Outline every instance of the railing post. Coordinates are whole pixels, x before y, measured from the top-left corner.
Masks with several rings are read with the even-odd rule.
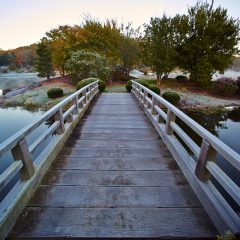
[[[148,94],[146,90],[144,90],[144,99],[143,104],[146,105],[147,103],[146,96],[147,98]]]
[[[20,172],[20,177],[22,180],[26,180],[31,178],[34,174],[35,170],[33,163],[31,154],[28,147],[27,142],[25,138],[22,138],[17,144],[11,151],[14,159],[16,161],[21,160],[23,164],[23,167],[21,171]]]
[[[210,174],[206,167],[207,161],[215,161],[217,153],[216,151],[207,140],[203,139],[202,141],[201,148],[197,163],[195,171],[196,176],[202,181],[205,181],[209,179],[210,178]]]
[[[173,134],[173,130],[170,124],[172,123],[170,122],[174,122],[176,118],[176,116],[169,108],[167,112],[167,116],[166,125],[165,132],[167,135],[171,135]]]
[[[56,131],[58,135],[59,134],[62,134],[65,130],[63,115],[63,111],[62,108],[59,108],[58,113],[57,111],[54,115],[54,119],[55,121],[59,121],[60,122],[60,126],[58,127]]]
[[[78,114],[79,112],[78,98],[78,96],[76,96],[73,100],[73,102],[75,106],[74,114]]]
[[[156,115],[156,110],[155,112],[154,106],[156,105],[157,101],[154,97],[152,97],[152,101],[151,112],[152,115]]]
[[[82,95],[85,97],[83,101],[86,105],[87,101],[87,98],[86,89],[84,90]]]

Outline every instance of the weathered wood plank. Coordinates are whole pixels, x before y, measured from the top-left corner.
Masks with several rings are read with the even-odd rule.
[[[99,158],[88,158],[66,157],[60,157],[56,159],[50,169],[68,169],[91,170],[110,170],[114,171],[119,170],[147,170],[145,171],[152,170],[177,170],[179,169],[176,162],[173,158],[162,158],[158,157],[152,158]]]
[[[70,137],[69,139],[80,139],[99,140],[117,140],[115,139],[122,140],[136,140],[134,139],[143,140],[151,140],[158,139],[160,138],[158,134],[156,133],[138,133],[140,132],[132,133],[128,133],[130,132],[124,133],[78,133],[74,132]]]
[[[147,140],[149,141],[139,140],[138,141],[132,140],[133,141],[125,140],[120,141],[108,140],[103,141],[101,140],[87,140],[81,139],[83,140],[70,140],[66,143],[65,147],[68,148],[110,148],[108,147],[115,148],[149,148],[151,149],[161,147],[161,149],[163,149],[167,150],[166,146],[165,145],[162,140]]]
[[[77,129],[73,132],[90,133],[94,133],[98,134],[105,133],[111,134],[115,133],[120,134],[127,133],[131,133],[135,134],[137,133],[142,134],[146,133],[153,134],[155,133],[154,129],[150,128],[143,128],[145,129],[139,128],[105,128],[80,128],[82,129]]]
[[[216,232],[204,210],[200,208],[127,208],[34,208],[28,207],[25,211],[11,234],[10,239],[23,239],[27,237],[40,237],[44,238],[57,237],[93,237],[97,238],[104,237],[132,237],[139,238],[143,237],[147,238],[152,237],[176,238],[177,237],[193,239],[206,238],[215,238]]]
[[[158,148],[154,149],[145,148],[145,149],[141,148],[141,149],[138,148],[137,150],[132,148],[121,148],[117,149],[108,147],[110,148],[81,148],[83,149],[75,148],[66,148],[62,150],[61,155],[65,156],[91,158],[122,158],[131,157],[136,158],[141,157],[139,158],[146,157],[144,158],[160,156],[161,157],[171,157],[170,153],[169,152],[166,148],[162,149]]]
[[[107,122],[103,123],[85,122],[80,125],[75,129],[78,130],[88,128],[92,128],[90,129],[97,128],[119,128],[123,129],[128,128],[139,128],[137,129],[147,128],[151,127],[149,123],[145,122],[141,123],[134,123],[136,122],[126,123],[119,122],[111,123]]]
[[[136,207],[149,208],[153,207],[160,208],[179,207],[177,208],[189,207],[201,207],[200,203],[189,186],[185,185],[186,186],[156,187],[119,187],[79,186],[39,186],[34,196],[29,203],[28,206],[37,207],[61,207],[100,208],[106,207],[110,208],[115,207]],[[70,198],[66,198],[66,196],[71,196]]]
[[[48,174],[44,178],[41,184],[44,185],[70,185],[93,186],[166,186],[185,185],[186,181],[183,175],[179,170],[172,171],[99,171],[83,170],[85,171],[77,170],[49,170]]]

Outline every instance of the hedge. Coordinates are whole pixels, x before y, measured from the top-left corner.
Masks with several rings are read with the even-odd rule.
[[[180,101],[180,95],[178,93],[174,92],[165,92],[162,96],[163,98],[169,102],[174,105],[177,105]]]
[[[53,89],[49,89],[47,92],[48,97],[54,99],[54,98],[58,98],[63,96],[63,89],[59,88],[51,88]]]
[[[105,90],[105,82],[96,78],[86,78],[88,79],[80,80],[76,85],[77,90],[78,90],[84,87],[89,84],[94,82],[98,80],[99,82],[98,81],[99,87],[99,91],[102,92]]]

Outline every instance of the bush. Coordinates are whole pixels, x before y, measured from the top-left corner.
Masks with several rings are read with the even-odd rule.
[[[76,85],[77,90],[78,90],[95,81],[99,79],[96,78],[86,78],[88,79],[80,80]]]
[[[130,79],[125,86],[125,87],[127,91],[127,92],[131,92],[132,88],[132,82]],[[135,80],[135,81],[144,86],[148,88],[149,88],[150,84],[144,80]]]
[[[127,92],[131,92],[132,88],[132,82],[130,79],[125,86],[125,87],[127,91]]]
[[[187,81],[188,79],[188,77],[183,75],[179,75],[175,78],[177,81],[182,81],[180,82],[184,81]]]
[[[100,92],[104,92],[105,88],[105,82],[101,80],[100,79],[98,83],[99,85],[99,90]]]
[[[150,90],[159,95],[160,95],[160,88],[154,85],[150,85],[149,88]]]
[[[47,92],[48,97],[53,99],[54,98],[58,98],[63,96],[63,89],[59,88],[51,88],[53,89],[49,89]]]
[[[88,79],[81,80],[78,82],[76,86],[77,90],[78,90],[88,85],[89,84],[94,82],[98,80],[99,82],[98,81],[99,87],[99,91],[102,92],[105,90],[105,82],[96,78],[86,78]]]
[[[223,77],[216,80],[213,84],[214,92],[217,94],[224,96],[231,96],[235,94],[238,88],[237,84],[236,80],[235,82],[232,78]]]
[[[165,92],[162,96],[163,98],[169,102],[174,105],[177,105],[179,103],[180,99],[179,93],[178,95],[176,92]]]

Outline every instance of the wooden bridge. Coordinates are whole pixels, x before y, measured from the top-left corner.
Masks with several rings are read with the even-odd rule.
[[[213,177],[238,205],[240,204],[240,188],[215,162],[216,155],[220,154],[238,170],[240,170],[240,156],[226,145],[178,109],[162,98],[133,80],[132,94],[125,93],[113,94],[108,93],[98,94],[98,83],[97,81],[81,89],[42,115],[40,119],[21,130],[0,145],[0,157],[10,150],[15,161],[0,175],[0,190],[4,190],[13,180],[15,176],[19,176],[0,204],[0,239],[8,238],[13,239],[92,238],[183,238],[196,239],[203,238],[210,239],[229,230],[234,234],[240,233],[240,223],[239,214],[228,202],[212,182]],[[202,138],[202,145],[198,146],[175,122],[176,117],[182,120]],[[48,119],[53,119],[52,125],[29,146],[26,138]],[[186,146],[192,151],[187,151]],[[181,138],[184,145],[178,139]]]

